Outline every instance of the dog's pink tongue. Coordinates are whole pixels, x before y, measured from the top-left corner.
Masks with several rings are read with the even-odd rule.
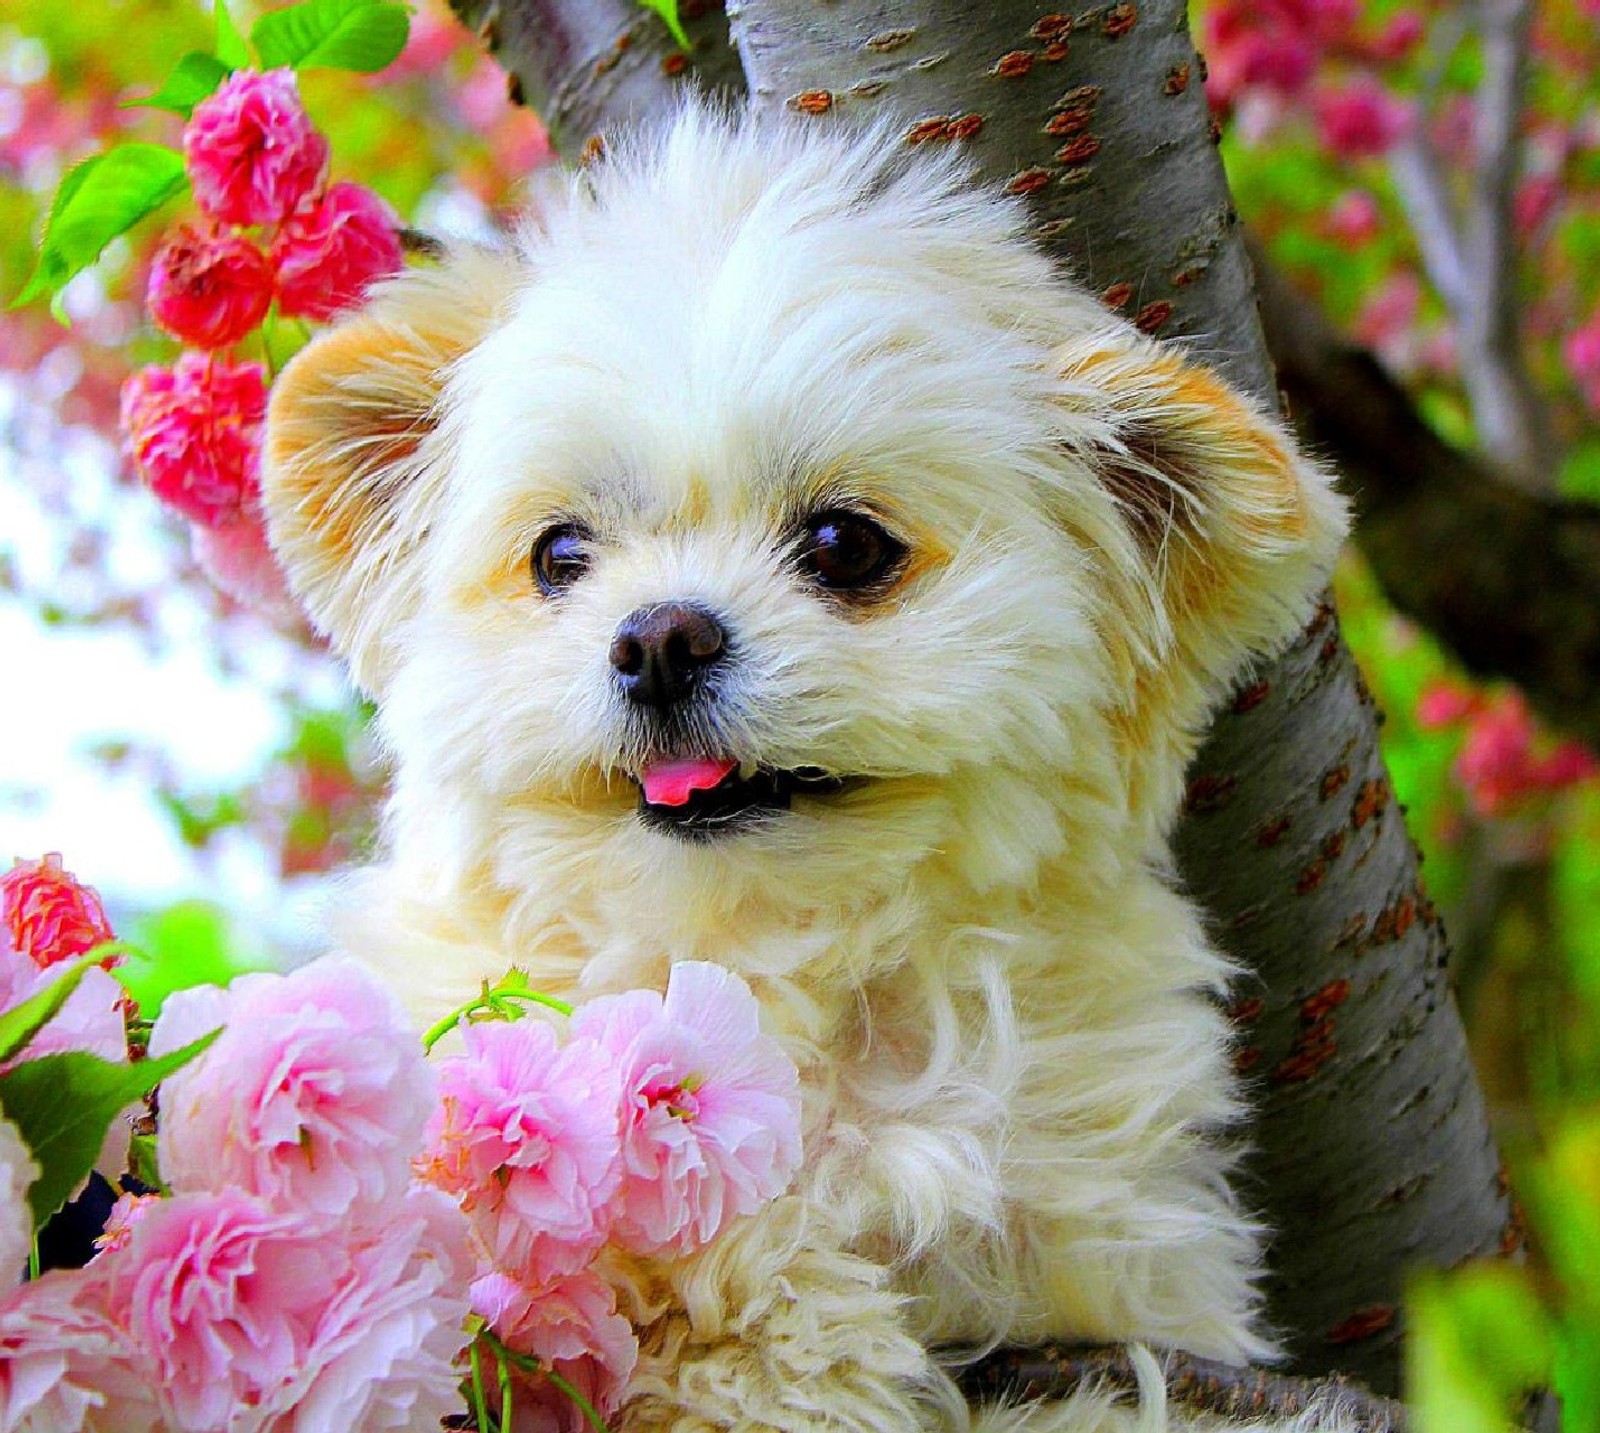
[[[714,789],[737,765],[737,761],[706,758],[687,758],[658,762],[644,769],[639,776],[645,797],[650,804],[675,807],[686,804],[694,791]]]

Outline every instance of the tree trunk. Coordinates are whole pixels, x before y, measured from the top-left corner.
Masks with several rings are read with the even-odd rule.
[[[1249,1197],[1273,1225],[1271,1312],[1299,1371],[1345,1370],[1388,1392],[1398,1383],[1399,1299],[1408,1266],[1448,1264],[1513,1243],[1510,1207],[1444,971],[1446,949],[1377,749],[1377,718],[1329,607],[1285,655],[1264,668],[1221,717],[1195,765],[1178,845],[1186,880],[1214,915],[1216,936],[1252,975],[1238,993],[1239,1061],[1259,1090]],[[1220,165],[1181,0],[1121,0],[1069,15],[1010,0],[975,8],[955,0],[876,0],[847,7],[810,0],[742,0],[728,15],[753,103],[819,122],[890,116],[903,143],[965,144],[982,173],[1034,203],[1038,238],[1086,284],[1148,332],[1179,339],[1262,400],[1275,396],[1246,257]],[[456,0],[463,14],[482,25],[567,154],[579,153],[599,128],[661,110],[689,74],[729,93],[736,89],[712,9],[684,5],[697,46],[689,64],[678,60],[663,25],[620,0]]]

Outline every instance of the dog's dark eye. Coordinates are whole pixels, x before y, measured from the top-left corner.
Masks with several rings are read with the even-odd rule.
[[[532,549],[531,564],[533,576],[541,592],[548,596],[560,592],[584,575],[590,566],[589,547],[590,533],[577,523],[566,523],[548,529],[539,538]]]
[[[845,510],[831,510],[817,514],[808,521],[799,560],[801,569],[827,590],[850,591],[874,586],[892,573],[905,556],[905,547],[875,522],[859,514]]]

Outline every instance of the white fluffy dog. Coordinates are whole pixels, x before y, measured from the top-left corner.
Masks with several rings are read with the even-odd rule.
[[[1217,997],[1231,973],[1172,880],[1166,840],[1197,731],[1248,660],[1298,630],[1344,531],[1343,505],[1275,420],[1063,281],[1025,239],[1021,209],[970,184],[958,161],[910,156],[886,134],[829,138],[687,110],[669,130],[546,192],[514,252],[469,252],[399,278],[293,362],[273,396],[265,490],[274,541],[295,588],[374,698],[398,769],[384,863],[360,875],[337,935],[431,1018],[516,963],[557,994],[662,985],[674,960],[720,961],[750,982],[806,1085],[806,1165],[796,1189],[701,1256],[639,1274],[645,1353],[620,1421],[626,1430],[907,1430],[969,1426],[946,1364],[1001,1341],[1125,1340],[1239,1361],[1271,1352],[1258,1323],[1259,1232],[1230,1195],[1224,1130],[1239,1112]],[[1136,1410],[1089,1393],[1064,1404],[977,1414],[979,1426],[1110,1430],[1164,1426],[1158,1390]]]

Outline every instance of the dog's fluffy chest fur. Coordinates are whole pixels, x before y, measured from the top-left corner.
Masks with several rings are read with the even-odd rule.
[[[1224,1128],[1238,1113],[1217,999],[1229,973],[1165,873],[1183,770],[1207,713],[1251,658],[1296,631],[1326,575],[1343,528],[1342,505],[1280,427],[1211,375],[1108,315],[1028,246],[1017,208],[972,188],[954,160],[902,155],[886,135],[833,139],[733,125],[691,109],[671,129],[544,200],[516,252],[466,253],[398,280],[297,359],[275,388],[264,485],[274,542],[296,589],[373,697],[397,768],[384,863],[354,877],[336,933],[431,1020],[516,963],[554,995],[664,985],[672,961],[713,960],[743,974],[803,1073],[807,1164],[794,1190],[700,1256],[635,1271],[646,1354],[621,1420],[627,1429],[906,1429],[965,1424],[944,1360],[1001,1340],[1128,1338],[1234,1359],[1256,1356],[1257,1235],[1228,1192]],[[1088,1394],[1050,1415],[1072,1433],[1133,1425]],[[992,1411],[995,1430],[1034,1416]]]

